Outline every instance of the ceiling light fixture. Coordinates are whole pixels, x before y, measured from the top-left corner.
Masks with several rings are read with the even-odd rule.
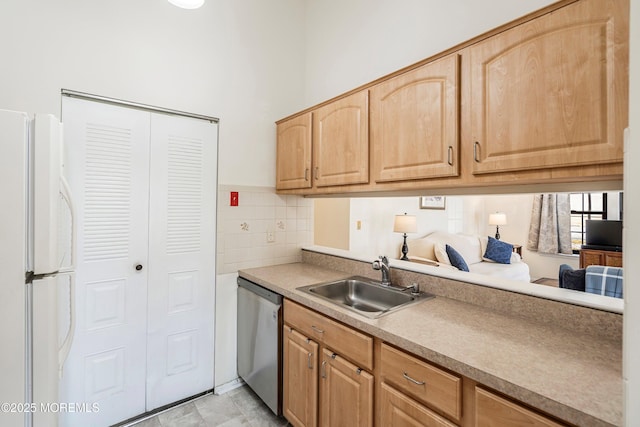
[[[195,9],[199,8],[204,4],[205,0],[168,0],[170,3],[178,7],[186,9]]]

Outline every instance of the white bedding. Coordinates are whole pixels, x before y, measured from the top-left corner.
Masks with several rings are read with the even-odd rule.
[[[468,266],[471,273],[483,274],[498,277],[520,281],[530,282],[530,274],[529,267],[526,263],[522,261],[510,264],[501,264],[493,262],[484,261],[479,263],[469,264]]]

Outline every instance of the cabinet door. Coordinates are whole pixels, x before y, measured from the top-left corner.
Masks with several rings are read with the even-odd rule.
[[[476,427],[492,427],[496,426],[507,427],[519,427],[523,426],[538,427],[561,427],[562,425],[544,416],[483,389],[476,387],[475,391],[476,409]]]
[[[336,185],[367,183],[369,179],[369,140],[368,91],[364,90],[319,108],[313,112],[313,145],[314,183],[317,187]]]
[[[311,183],[312,115],[311,113],[307,113],[288,120],[277,125],[276,180],[276,189],[288,189],[311,188]]]
[[[425,65],[374,86],[371,90],[371,119],[372,175],[375,182],[396,181],[455,176],[459,175],[459,56],[455,54]]]
[[[373,376],[326,349],[322,350],[321,377],[320,426],[347,426],[360,427],[373,425],[373,391],[374,383]]]
[[[380,417],[380,425],[384,426],[405,427],[454,427],[455,425],[398,391],[383,382],[381,384],[379,401],[381,406],[379,409]]]
[[[580,252],[580,268],[584,268],[590,265],[604,265],[604,253],[601,251],[581,249]]]
[[[623,131],[628,121],[628,72],[627,68],[628,46],[628,2],[589,0],[575,3],[487,39],[470,48],[471,78],[471,141],[464,141],[474,153],[473,174],[496,172],[623,162]]]
[[[305,426],[316,426],[318,417],[318,344],[297,332],[286,324],[283,328],[283,347],[283,414],[288,421],[296,427]]]
[[[623,257],[621,252],[607,252],[609,251],[605,252],[605,264],[606,266],[617,267],[623,267],[622,263]]]

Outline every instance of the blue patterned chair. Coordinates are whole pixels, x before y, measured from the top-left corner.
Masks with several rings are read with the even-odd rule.
[[[559,287],[601,295],[618,298],[623,298],[623,269],[618,267],[614,267],[591,265],[583,269],[575,270],[567,264],[562,264],[559,270]]]

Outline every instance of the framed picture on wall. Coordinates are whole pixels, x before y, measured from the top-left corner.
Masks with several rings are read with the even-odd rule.
[[[420,209],[445,209],[445,196],[424,196],[420,198]]]

